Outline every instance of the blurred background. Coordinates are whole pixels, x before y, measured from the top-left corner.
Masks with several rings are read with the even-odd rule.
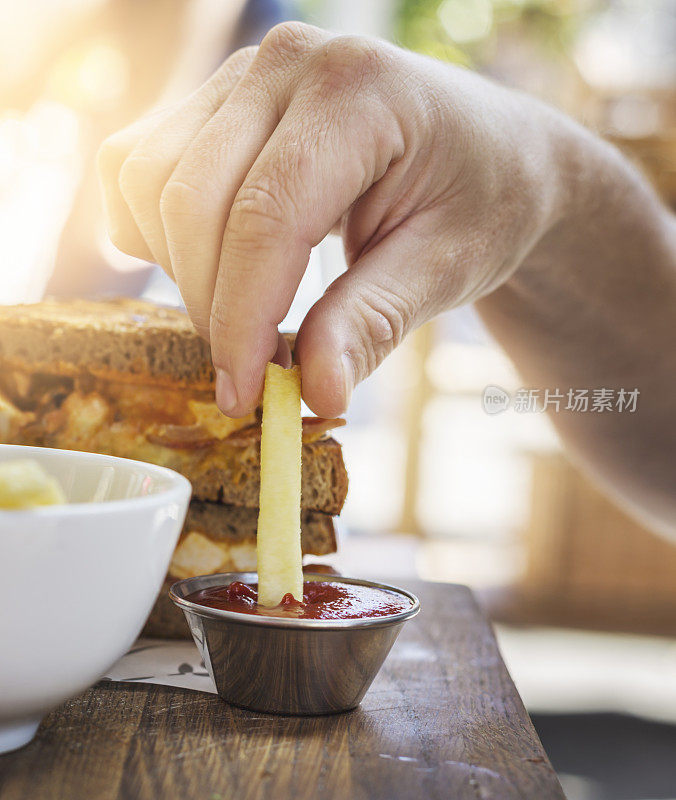
[[[484,389],[496,386],[513,396],[522,385],[510,362],[489,339],[471,308],[446,314],[413,335],[354,395],[347,428],[340,431],[351,482],[336,567],[350,573],[468,583],[496,622],[503,652],[570,800],[676,799],[676,548],[619,511],[568,463],[545,416],[535,412],[485,413]],[[93,159],[101,139],[152,108],[173,102],[199,86],[234,48],[259,41],[269,27],[286,19],[303,19],[330,29],[376,35],[437,58],[460,64],[545,98],[611,140],[638,163],[672,207],[676,207],[676,2],[670,0],[119,0],[0,0],[0,304],[38,300],[45,295],[141,295],[164,303],[181,303],[174,287],[158,268],[118,253],[106,238]],[[327,283],[344,268],[341,242],[327,239],[316,251],[284,327],[294,329]]]

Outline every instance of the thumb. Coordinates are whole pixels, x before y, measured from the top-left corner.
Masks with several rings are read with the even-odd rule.
[[[312,411],[323,417],[336,417],[347,409],[354,386],[369,375],[400,343],[406,334],[426,321],[438,311],[436,300],[441,293],[434,291],[438,269],[420,264],[420,255],[425,245],[409,230],[391,233],[331,284],[305,317],[296,338],[295,355],[301,366],[303,398]]]

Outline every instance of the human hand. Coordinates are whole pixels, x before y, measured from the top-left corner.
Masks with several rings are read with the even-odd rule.
[[[298,332],[295,355],[302,368],[304,400],[320,416],[333,417],[345,411],[353,386],[369,374],[408,332],[443,310],[482,297],[507,280],[553,225],[559,209],[559,187],[553,176],[549,109],[468,72],[362,37],[332,35],[301,23],[286,23],[271,30],[259,47],[236,51],[204,86],[183,102],[137,122],[105,141],[98,157],[112,242],[131,255],[156,261],[175,279],[196,329],[211,342],[219,407],[232,417],[246,414],[259,400],[267,360],[288,361],[288,349],[278,333],[308,262],[310,250],[332,231],[342,234],[349,268],[312,307]]]

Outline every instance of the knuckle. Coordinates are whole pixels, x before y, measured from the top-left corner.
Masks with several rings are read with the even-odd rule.
[[[160,213],[164,222],[178,218],[189,217],[195,217],[201,208],[203,194],[202,190],[185,179],[171,178],[164,187],[160,195]]]
[[[118,183],[121,193],[127,202],[134,199],[140,194],[145,194],[152,180],[153,169],[155,160],[149,157],[141,155],[133,155],[126,158],[120,169],[118,179]]]
[[[336,37],[325,43],[319,50],[315,64],[321,86],[324,91],[341,90],[346,87],[361,86],[379,75],[383,66],[383,55],[381,46],[366,37],[347,35]]]
[[[369,303],[369,311],[365,318],[370,340],[377,351],[384,348],[389,351],[397,347],[403,338],[406,327],[404,314],[396,305],[379,299]]]
[[[265,35],[258,49],[258,55],[265,59],[277,60],[281,59],[285,61],[294,60],[308,52],[314,45],[315,29],[303,23],[294,21],[292,22],[284,22],[276,25]]]
[[[231,209],[228,224],[229,232],[241,235],[258,235],[267,233],[273,233],[283,226],[286,218],[286,212],[282,199],[282,191],[276,181],[259,179],[255,182],[249,183],[242,186],[236,196]]]
[[[208,84],[216,88],[218,92],[228,91],[232,86],[233,80],[239,80],[244,74],[254,60],[258,52],[258,46],[247,46],[236,51],[224,61],[208,82]]]
[[[238,71],[239,68],[248,66],[253,60],[257,54],[259,49],[259,45],[250,45],[239,49],[226,59],[221,68],[221,70],[227,66]]]
[[[350,353],[360,373],[365,376],[375,370],[385,357],[400,344],[410,327],[412,316],[410,305],[401,295],[387,288],[373,286],[365,293],[361,294],[357,302],[357,313],[358,317],[357,334],[359,338],[359,350]]]

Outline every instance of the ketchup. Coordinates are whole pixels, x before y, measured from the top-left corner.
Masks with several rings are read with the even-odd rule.
[[[303,601],[299,602],[288,592],[278,606],[272,607],[258,606],[257,585],[236,581],[226,586],[214,587],[197,591],[185,596],[187,601],[212,608],[254,615],[329,620],[354,619],[389,616],[410,608],[411,604],[408,598],[387,590],[361,585],[320,581],[306,581],[303,585]]]

